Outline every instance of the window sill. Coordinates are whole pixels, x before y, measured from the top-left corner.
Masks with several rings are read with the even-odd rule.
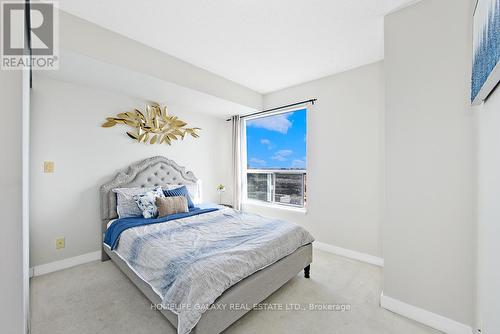
[[[307,214],[307,208],[295,207],[277,204],[270,203],[261,201],[247,199],[242,202],[243,206],[247,205],[265,207],[265,208],[281,210],[286,211],[295,212],[303,214]]]

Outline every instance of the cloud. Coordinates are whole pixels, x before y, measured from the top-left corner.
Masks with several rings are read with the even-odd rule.
[[[264,160],[253,157],[253,158],[250,159],[250,163],[257,165],[262,166],[266,165],[266,161]]]
[[[306,168],[306,164],[305,160],[296,159],[292,161],[291,168],[297,168],[304,169]]]
[[[290,156],[293,152],[292,150],[286,149],[287,150],[282,150],[276,151],[274,155],[271,158],[271,159],[279,161],[286,161],[288,156]]]
[[[274,131],[284,134],[287,134],[288,130],[292,126],[292,122],[287,118],[292,114],[280,114],[278,115],[270,116],[247,121],[247,125],[258,128],[262,128],[267,130]]]
[[[270,150],[274,148],[274,146],[270,140],[264,138],[260,140],[260,143],[263,145],[268,146],[266,147]]]

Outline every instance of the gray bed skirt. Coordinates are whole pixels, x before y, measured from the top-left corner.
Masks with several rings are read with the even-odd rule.
[[[241,308],[234,308],[230,309],[230,305],[253,305],[261,302],[304,269],[310,265],[312,261],[312,244],[308,244],[299,248],[294,252],[271,265],[249,276],[227,290],[216,300],[217,304],[227,305],[225,309],[212,308],[205,312],[199,322],[191,333],[202,334],[216,334],[221,332],[249,311],[247,307]],[[109,247],[103,246],[103,250],[111,259],[129,278],[139,289],[153,304],[157,305],[161,303],[160,297],[154,292],[152,288],[134,273],[125,262],[114,252],[109,249]],[[177,315],[168,310],[162,309],[160,311],[169,321],[173,326],[177,328]]]

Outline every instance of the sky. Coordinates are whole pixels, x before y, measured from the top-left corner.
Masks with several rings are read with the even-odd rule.
[[[285,168],[306,168],[306,121],[307,109],[302,109],[296,111],[248,120],[246,124],[247,158],[247,163],[250,169]]]

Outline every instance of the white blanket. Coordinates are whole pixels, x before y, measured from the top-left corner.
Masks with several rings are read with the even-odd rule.
[[[140,277],[149,283],[153,289],[162,299],[162,305],[178,315],[178,334],[188,333],[194,328],[204,312],[225,290],[257,271],[270,265],[293,252],[300,247],[314,241],[313,237],[304,229],[294,224],[250,214],[241,213],[228,208],[213,212],[167,222],[130,228],[122,233],[116,251]]]

